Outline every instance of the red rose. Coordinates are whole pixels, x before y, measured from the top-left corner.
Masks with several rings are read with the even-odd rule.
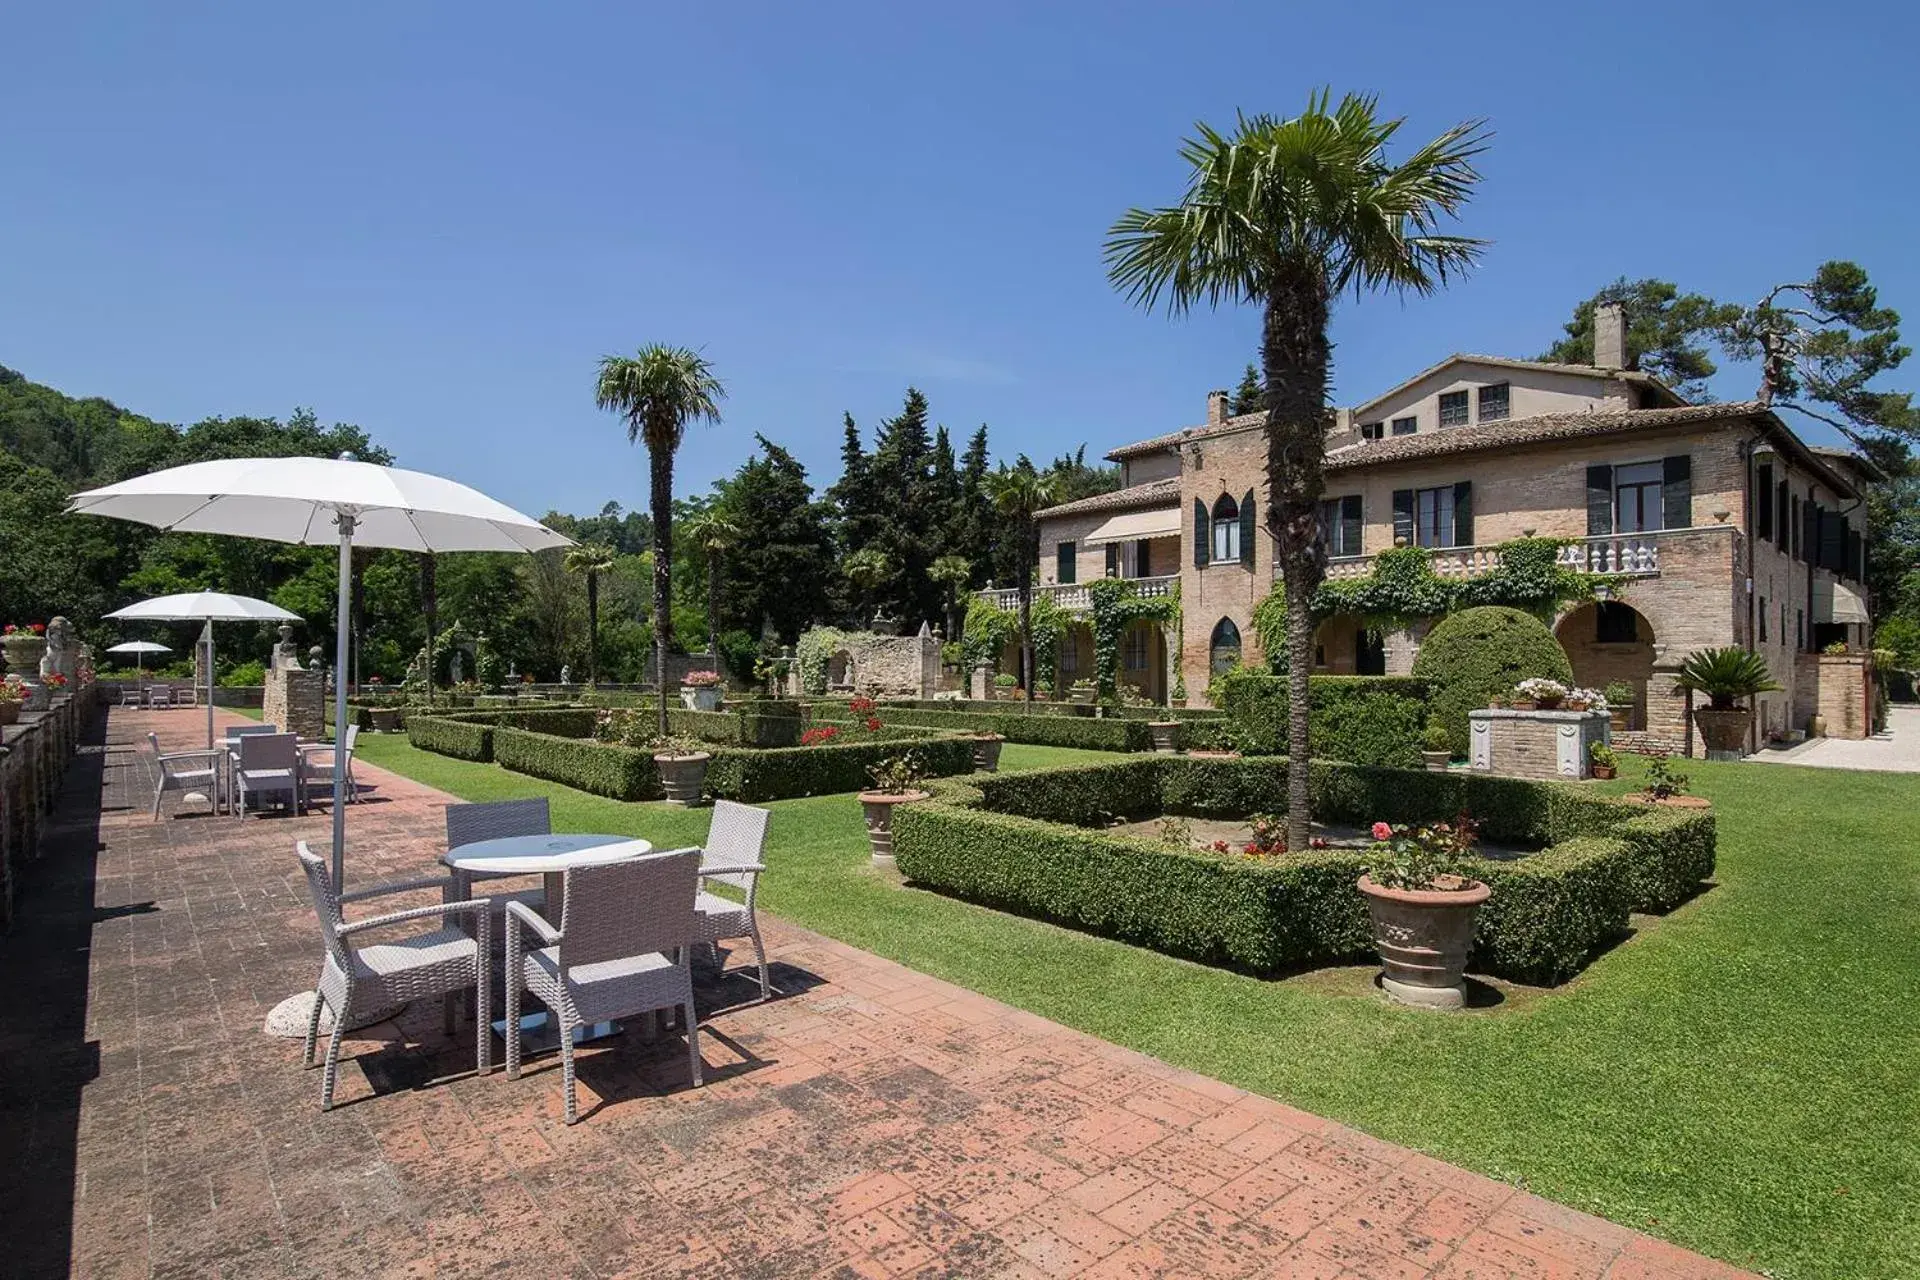
[[[883,727],[881,722],[878,718],[870,717],[865,722],[865,727],[868,731],[877,732]]]
[[[1372,825],[1371,832],[1375,839],[1384,841],[1392,837],[1392,829],[1390,825],[1384,822],[1377,822]]]

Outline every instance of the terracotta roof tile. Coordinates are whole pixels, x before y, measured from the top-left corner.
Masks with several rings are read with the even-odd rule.
[[[1758,403],[1748,401],[1653,409],[1579,412],[1533,416],[1486,424],[1429,431],[1342,446],[1327,453],[1326,470],[1333,471],[1504,448],[1549,441],[1615,434],[1637,430],[1754,417],[1764,412]]]
[[[1038,513],[1040,519],[1070,515],[1151,507],[1177,503],[1180,493],[1180,480],[1176,477],[1170,477],[1123,489],[1091,496],[1045,509]]]

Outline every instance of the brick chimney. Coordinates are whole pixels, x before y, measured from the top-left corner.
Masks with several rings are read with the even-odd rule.
[[[1601,368],[1623,369],[1628,367],[1626,340],[1626,321],[1624,309],[1619,303],[1605,303],[1596,307],[1594,313],[1594,366]]]
[[[1229,393],[1225,390],[1213,390],[1208,393],[1206,425],[1211,427],[1221,425],[1228,416]]]

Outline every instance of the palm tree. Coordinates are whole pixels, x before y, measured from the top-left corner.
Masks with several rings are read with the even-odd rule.
[[[603,356],[596,385],[596,405],[625,416],[630,442],[643,441],[649,454],[651,511],[653,534],[653,609],[659,735],[667,736],[665,661],[672,628],[670,610],[671,562],[672,475],[674,455],[690,423],[719,421],[718,403],[726,393],[705,358],[689,349],[656,344],[640,348],[633,357]]]
[[[864,609],[864,602],[870,600],[880,587],[894,578],[899,570],[895,562],[882,548],[869,546],[850,553],[842,562],[842,572],[857,589],[863,603],[856,605],[856,613]]]
[[[988,495],[997,513],[1010,522],[1017,538],[1018,558],[1017,580],[1022,667],[1022,684],[1028,704],[1034,699],[1034,650],[1031,626],[1032,578],[1038,559],[1038,512],[1055,503],[1059,483],[1057,473],[1039,473],[1024,457],[1016,467],[1004,464],[987,478]]]
[[[932,561],[928,568],[928,574],[931,579],[945,587],[948,636],[949,640],[959,640],[961,627],[958,613],[958,596],[972,580],[972,565],[965,557],[957,554],[945,554]]]
[[[1231,137],[1201,124],[1180,151],[1191,171],[1184,199],[1169,208],[1128,210],[1112,227],[1104,249],[1111,283],[1132,301],[1151,310],[1164,299],[1171,313],[1183,314],[1196,302],[1253,304],[1263,309],[1261,356],[1268,434],[1268,530],[1277,542],[1288,621],[1291,759],[1307,760],[1313,595],[1324,574],[1324,554],[1316,530],[1329,410],[1329,317],[1332,301],[1346,290],[1430,293],[1476,260],[1483,241],[1437,232],[1441,218],[1457,216],[1480,180],[1472,161],[1485,148],[1485,123],[1474,120],[1449,129],[1396,165],[1384,153],[1403,121],[1380,118],[1374,97],[1349,95],[1330,111],[1328,91],[1322,89],[1296,118],[1241,115]],[[1289,770],[1288,845],[1304,849],[1308,839],[1308,770]]]
[[[720,572],[722,556],[740,542],[742,531],[721,508],[707,507],[691,517],[687,524],[686,533],[694,545],[706,554],[708,565],[708,611],[709,649],[717,664],[719,658],[718,637],[720,590]]]
[[[585,575],[589,629],[589,689],[597,687],[598,665],[598,594],[599,576],[612,570],[617,558],[613,548],[604,544],[582,543],[569,548],[565,553],[564,566],[567,572]]]

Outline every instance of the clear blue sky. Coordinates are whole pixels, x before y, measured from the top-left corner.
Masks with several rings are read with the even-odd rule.
[[[314,406],[323,419],[359,422],[411,466],[455,476],[533,512],[645,505],[644,457],[590,398],[596,358],[655,340],[703,348],[730,389],[723,425],[691,437],[680,458],[682,493],[734,469],[759,431],[795,450],[822,485],[834,478],[843,409],[870,426],[915,382],[958,436],[987,421],[999,455],[1113,445],[1195,422],[1208,387],[1230,383],[1254,350],[1255,316],[1244,311],[1172,320],[1131,310],[1106,284],[1098,250],[1106,227],[1128,205],[1170,202],[1181,188],[1176,146],[1196,118],[1225,123],[1237,108],[1291,113],[1318,84],[1377,92],[1420,139],[1466,117],[1488,116],[1497,134],[1464,230],[1493,240],[1482,268],[1440,298],[1342,305],[1335,329],[1338,399],[1351,404],[1455,349],[1535,355],[1578,299],[1622,272],[1740,299],[1835,255],[1861,260],[1920,337],[1920,272],[1913,261],[1916,19],[1906,6],[1504,6],[1424,6],[904,4],[546,5],[161,5],[157,3],[15,5],[0,93],[0,361],[74,394],[99,394],[169,421]],[[1745,370],[1721,394],[1751,391]]]

